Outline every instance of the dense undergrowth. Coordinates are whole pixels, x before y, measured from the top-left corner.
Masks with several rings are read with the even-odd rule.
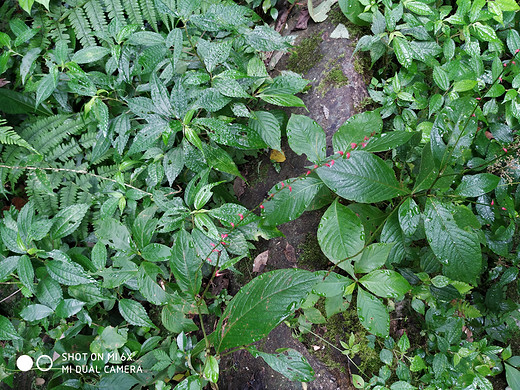
[[[374,75],[368,90],[378,108],[352,117],[333,135],[334,154],[327,156],[325,133],[309,116],[287,115],[276,107],[303,106],[297,96],[308,84],[300,75],[289,71],[270,77],[260,52],[289,49],[288,41],[262,22],[251,9],[226,1],[123,0],[19,1],[8,0],[0,8],[0,43],[1,181],[6,206],[0,224],[1,340],[0,379],[12,387],[18,355],[55,357],[50,371],[42,374],[47,389],[110,388],[198,389],[217,386],[220,356],[243,347],[292,380],[311,381],[315,374],[302,355],[291,349],[268,355],[252,345],[285,319],[301,334],[345,310],[355,310],[360,323],[370,334],[360,347],[355,335],[345,334],[340,348],[351,358],[367,346],[380,356],[379,372],[361,372],[351,377],[356,388],[393,389],[493,389],[492,379],[503,376],[514,390],[520,387],[518,344],[518,254],[520,74],[520,7],[513,1],[339,1],[350,22],[367,26],[371,33],[360,38],[356,49],[370,52]],[[248,260],[254,239],[280,236],[276,226],[297,219],[305,210],[325,208],[316,239],[333,267],[319,272],[291,269],[267,272],[250,281],[230,300],[225,291],[213,296],[211,286],[220,273]],[[279,150],[283,133],[293,151],[311,161],[306,174],[277,184],[253,211],[241,206],[230,189],[232,180],[241,176],[238,163],[269,149]],[[407,327],[389,326],[398,313],[412,319],[419,334],[407,335]],[[28,202],[16,209],[14,198]]]

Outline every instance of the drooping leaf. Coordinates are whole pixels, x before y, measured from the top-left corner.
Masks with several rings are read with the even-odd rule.
[[[315,376],[314,371],[304,356],[294,349],[285,349],[275,354],[272,354],[259,351],[255,346],[252,346],[247,349],[255,358],[260,357],[274,370],[280,373],[292,381],[301,382],[308,382],[313,381]]]
[[[407,198],[399,208],[398,214],[400,226],[404,233],[408,236],[412,236],[418,228],[420,221],[421,215],[420,210],[416,202],[411,198]]]
[[[289,120],[287,126],[287,135],[289,144],[292,150],[299,155],[304,153],[310,161],[317,163],[325,158],[326,154],[326,140],[325,133],[321,127],[313,120],[306,116],[293,114]]]
[[[358,317],[362,325],[370,332],[381,337],[387,337],[389,333],[390,319],[386,306],[376,297],[360,288],[358,288],[357,303],[357,309]]]
[[[196,255],[193,239],[186,230],[180,230],[176,236],[170,260],[170,267],[177,283],[182,290],[188,292],[193,296],[197,295],[200,289],[202,281],[202,275],[199,269],[200,267],[200,260]]]
[[[34,270],[30,258],[26,255],[22,255],[19,260],[17,267],[19,277],[21,282],[27,289],[33,293],[35,292],[34,285]]]
[[[452,279],[474,284],[482,268],[482,257],[479,238],[475,232],[468,230],[461,229],[457,224],[454,218],[456,212],[456,208],[453,204],[443,202],[429,198],[426,203],[425,216],[425,231],[432,250],[437,258],[443,265],[445,270],[444,274]]]
[[[242,288],[229,303],[216,326],[215,339],[216,351],[220,352],[226,349],[251,343],[264,337],[282,321],[298,309],[310,290],[317,281],[317,277],[311,272],[298,269],[283,269],[265,273],[254,279]]]
[[[249,121],[249,126],[259,134],[267,145],[272,149],[276,150],[280,150],[281,134],[280,124],[277,119],[272,113],[265,111],[256,111],[252,112],[252,116]]]
[[[461,183],[457,188],[455,192],[458,195],[468,197],[477,197],[485,194],[495,189],[500,181],[500,177],[492,174],[486,173],[480,173],[482,174],[469,175],[465,175],[462,179]]]
[[[127,299],[120,300],[118,305],[119,311],[123,318],[129,323],[136,326],[154,327],[154,325],[150,319],[144,307],[138,302],[133,300]]]

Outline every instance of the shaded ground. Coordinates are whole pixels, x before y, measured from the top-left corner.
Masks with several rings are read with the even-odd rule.
[[[302,108],[290,112],[309,116],[324,128],[327,134],[327,141],[330,151],[332,134],[352,115],[368,97],[363,77],[355,71],[360,70],[360,66],[352,56],[355,44],[352,39],[335,39],[329,37],[337,25],[337,19],[331,18],[321,24],[314,24],[311,19],[306,30],[291,32],[298,19],[298,12],[288,18],[285,30],[297,36],[294,45],[310,47],[312,53],[303,53],[303,57],[313,57],[312,66],[302,75],[311,82],[312,87],[307,93],[301,96],[307,107],[308,111]],[[316,378],[313,382],[306,384],[290,381],[270,368],[260,358],[255,359],[247,351],[240,351],[222,358],[219,389],[239,390],[246,389],[316,389],[331,390],[351,388],[350,380],[344,373],[326,366],[307,351],[306,346],[291,336],[291,330],[283,324],[271,332],[268,338],[256,344],[259,349],[266,352],[274,352],[277,348],[288,347],[295,349],[304,355],[316,372]],[[262,242],[257,245],[258,253],[268,249],[269,255],[265,271],[290,267],[309,268],[308,258],[304,266],[301,261],[302,250],[310,234],[315,235],[323,210],[304,213],[299,219],[280,226],[280,231],[286,236]],[[259,204],[273,186],[280,181],[302,174],[309,163],[304,156],[296,156],[285,143],[282,147],[287,159],[281,165],[280,173],[276,172],[267,155],[261,158],[260,162],[256,161],[245,168],[243,174],[252,185],[237,193],[241,202],[247,207],[251,208]],[[292,69],[299,62],[286,53],[273,68],[273,74],[288,68],[288,62]],[[295,249],[296,262],[290,261],[286,253],[287,244]],[[235,189],[245,187],[238,178]],[[337,363],[347,364],[346,359],[342,362],[341,353]],[[235,288],[239,287],[235,279]],[[253,265],[246,265],[251,269]]]

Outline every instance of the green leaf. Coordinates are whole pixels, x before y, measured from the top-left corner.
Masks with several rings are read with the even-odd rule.
[[[155,327],[143,306],[138,302],[133,300],[127,299],[120,300],[118,305],[119,311],[122,317],[129,323],[136,326]]]
[[[499,41],[495,31],[491,26],[485,25],[479,22],[477,22],[472,25],[475,31],[475,35],[481,40],[487,42]]]
[[[409,291],[411,287],[407,280],[397,272],[390,270],[374,270],[359,280],[359,282],[371,292],[380,297],[391,298],[399,300]]]
[[[40,107],[37,107],[35,99],[23,93],[5,88],[0,88],[0,105],[5,113],[14,114],[22,114],[35,113],[39,115],[46,116],[53,115],[53,113],[45,104]]]
[[[346,199],[362,203],[372,203],[390,199],[405,194],[409,191],[401,187],[400,183],[396,180],[394,171],[380,158],[370,153],[362,151],[353,151],[349,159],[345,158],[338,159],[334,165],[330,167],[323,166],[317,169],[317,173],[326,185],[338,195]]]
[[[486,173],[481,174],[469,175],[464,176],[460,184],[456,190],[454,194],[467,197],[477,197],[487,193],[495,189],[500,181],[500,177],[492,174]]]
[[[283,269],[262,274],[243,287],[239,291],[229,303],[216,326],[215,339],[215,346],[218,353],[226,349],[249,344],[259,340],[264,337],[282,321],[297,310],[313,286],[317,281],[317,277],[311,272],[298,269]]]
[[[431,15],[434,13],[433,12],[429,6],[422,2],[418,1],[407,1],[409,2],[404,2],[405,7],[411,11],[419,15],[424,16]]]
[[[191,331],[195,331],[199,329],[192,319],[187,318],[177,306],[180,305],[167,305],[163,307],[161,314],[161,319],[162,323],[166,329],[173,333],[187,332]]]
[[[57,75],[53,71],[43,77],[39,83],[36,92],[36,101],[35,106],[37,107],[53,93],[56,88],[58,84],[58,80]]]
[[[412,236],[418,228],[420,221],[421,217],[421,213],[419,208],[417,204],[413,199],[414,198],[409,197],[403,202],[399,208],[399,212],[398,214],[400,226],[404,233],[408,236]]]
[[[505,364],[506,376],[507,382],[510,387],[514,390],[520,389],[520,371],[508,364]]]
[[[150,81],[151,89],[151,95],[153,103],[157,112],[163,115],[168,116],[172,115],[173,111],[168,92],[166,88],[162,82],[155,73],[153,73]]]
[[[53,225],[51,229],[50,233],[53,239],[61,238],[69,235],[75,231],[79,226],[89,208],[88,204],[76,204],[65,208],[60,211],[54,216],[53,220]]]
[[[393,48],[396,55],[398,61],[407,69],[411,65],[413,61],[413,57],[411,49],[409,43],[404,39],[397,37],[395,37],[393,41]]]
[[[45,266],[49,274],[53,279],[62,284],[70,286],[76,285],[83,284],[93,283],[94,281],[84,270],[82,267],[77,264],[72,262],[68,263],[57,260],[45,261]]]
[[[169,260],[172,254],[172,249],[169,247],[161,244],[155,243],[151,243],[144,248],[141,252],[141,256],[146,260],[154,262],[160,262]]]
[[[278,353],[272,354],[259,351],[255,346],[252,346],[247,349],[255,358],[261,357],[272,369],[280,373],[292,381],[297,382],[309,382],[315,379],[314,371],[304,356],[294,349],[284,349]]]
[[[252,98],[244,89],[239,82],[233,79],[228,79],[216,78],[213,82],[213,87],[217,89],[221,94],[228,97],[241,98]]]
[[[313,120],[306,116],[293,114],[290,118],[287,125],[287,134],[289,145],[296,154],[300,155],[304,153],[310,161],[316,163],[322,160],[326,157],[326,138],[325,133],[321,127]]]
[[[418,355],[417,355],[413,357],[413,358],[410,365],[410,371],[415,372],[417,372],[427,368],[422,358]]]
[[[284,94],[271,95],[260,93],[257,97],[270,104],[286,107],[305,107],[304,102],[299,98],[293,95],[288,94]]]
[[[208,356],[204,365],[203,372],[204,377],[212,383],[216,383],[218,382],[219,372],[219,365],[217,359],[212,355]]]
[[[357,114],[353,116],[340,126],[336,133],[334,133],[332,142],[335,151],[347,151],[352,149],[352,143],[360,144],[366,137],[370,137],[372,133],[380,133],[383,127],[383,122],[379,111],[365,111],[365,112]]]
[[[13,340],[17,340],[21,339],[16,330],[12,324],[9,319],[1,315],[0,316],[0,340],[7,341]]]
[[[380,300],[371,294],[366,292],[362,289],[358,287],[357,304],[357,309],[358,317],[361,323],[369,332],[381,337],[387,337],[389,333],[390,318],[386,307]]]
[[[166,177],[170,186],[171,186],[184,167],[184,152],[181,146],[174,148],[170,149],[165,155],[163,159],[163,166]]]
[[[18,0],[20,7],[30,15],[31,13],[31,9],[33,5],[35,0]]]
[[[29,291],[33,293],[35,292],[34,285],[34,270],[30,258],[26,255],[22,255],[19,260],[17,267],[18,275],[22,283]]]
[[[268,201],[264,202],[264,210],[262,214],[266,225],[275,226],[296,219],[303,213],[312,202],[314,198],[323,185],[323,181],[311,176],[306,176],[297,180],[293,183],[289,185],[285,183],[282,190],[281,184],[277,184],[270,190],[270,194],[277,193]]]
[[[457,92],[463,92],[471,90],[477,85],[477,81],[475,80],[463,80],[459,81],[456,81],[453,86],[453,90]]]
[[[34,62],[38,57],[42,49],[38,48],[33,48],[28,51],[24,56],[21,62],[20,67],[20,75],[22,79],[22,84],[25,84],[26,79],[32,66]]]
[[[176,235],[174,245],[172,251],[172,255],[170,259],[170,267],[177,283],[182,290],[187,292],[193,296],[197,295],[200,289],[202,281],[202,276],[199,270],[202,261],[197,256],[194,247],[193,239],[187,231],[181,229]]]
[[[438,259],[444,266],[444,274],[451,279],[458,280],[472,284],[475,284],[476,280],[482,269],[482,257],[478,235],[472,231],[468,231],[460,228],[457,224],[453,217],[456,212],[456,207],[452,204],[443,202],[429,198],[426,203],[425,216],[425,232],[433,252]]]
[[[401,352],[405,353],[410,347],[410,342],[408,337],[406,333],[403,333],[403,334],[399,340],[398,342],[398,346]]]
[[[132,45],[155,46],[164,46],[166,41],[164,37],[161,34],[149,31],[138,31],[133,33],[127,41],[127,43]]]
[[[390,386],[390,390],[413,390],[417,389],[416,387],[407,382],[403,381],[397,381],[399,382],[395,382]]]
[[[226,41],[219,43],[211,42],[204,39],[200,38],[197,43],[197,52],[203,60],[205,65],[208,72],[212,72],[216,66],[226,61],[230,54],[232,45],[230,41]]]
[[[255,111],[251,112],[252,116],[249,121],[248,125],[260,135],[266,144],[272,149],[280,151],[281,149],[281,132],[280,123],[272,113],[265,111]]]
[[[127,329],[122,329],[118,330],[118,329],[111,326],[107,326],[100,335],[100,339],[102,343],[104,348],[108,350],[115,350],[120,348],[124,346],[128,338],[127,333]]]
[[[409,140],[410,140],[415,133],[403,131],[393,131],[391,132],[384,133],[378,138],[374,138],[369,141],[364,149],[365,151],[370,152],[379,152],[394,149],[405,144]]]
[[[216,145],[214,146],[206,144],[203,144],[203,149],[204,155],[209,166],[214,168],[219,171],[231,174],[237,176],[242,177],[236,165],[231,157],[225,150],[220,147]]]
[[[103,244],[108,245],[113,248],[118,250],[129,251],[131,250],[130,243],[131,241],[130,234],[126,226],[125,226],[118,221],[112,218],[106,218],[101,220],[100,220],[95,223],[96,229],[96,234],[99,239]]]
[[[322,251],[332,262],[337,263],[342,260],[357,253],[362,250],[365,242],[364,229],[360,220],[352,210],[342,205],[336,200],[327,210],[324,214],[319,225],[317,234],[318,242]],[[343,263],[339,265],[342,268]]]
[[[86,303],[75,299],[63,299],[58,305],[55,310],[56,315],[62,318],[67,318],[78,313]]]
[[[495,0],[495,1],[500,7],[502,11],[516,11],[520,10],[520,6],[518,4],[515,0]]]
[[[106,48],[98,46],[90,46],[92,47],[87,47],[83,49],[77,50],[72,57],[72,61],[78,64],[82,64],[89,63],[97,61],[101,59],[105,56],[110,53],[110,50]]]
[[[286,37],[282,37],[278,32],[268,26],[263,26],[257,25],[253,30],[246,33],[245,36],[246,42],[257,51],[268,51],[281,50],[286,49],[290,47],[290,43]]]
[[[106,267],[107,257],[107,250],[105,245],[99,241],[93,247],[91,256],[92,262],[96,268],[96,269],[100,270],[105,268]]]
[[[62,286],[61,288],[60,284],[49,276],[46,276],[38,283],[35,294],[39,302],[53,309],[55,309],[63,297]]]
[[[364,249],[362,253],[353,259],[354,265],[354,271],[357,273],[367,273],[384,265],[387,260],[391,250],[394,244],[380,243],[376,243],[370,245]]]
[[[433,79],[439,88],[445,91],[448,90],[449,86],[450,86],[450,82],[448,74],[444,69],[439,66],[435,66],[433,69]]]
[[[35,321],[40,320],[47,317],[53,313],[52,309],[44,305],[38,304],[32,304],[34,305],[29,305],[23,308],[19,315],[26,321]]]

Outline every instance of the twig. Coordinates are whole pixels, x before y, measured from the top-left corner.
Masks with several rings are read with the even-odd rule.
[[[0,304],[17,294],[17,293],[21,291],[21,289],[18,289],[18,290],[14,292],[5,298],[3,298],[0,302]]]

